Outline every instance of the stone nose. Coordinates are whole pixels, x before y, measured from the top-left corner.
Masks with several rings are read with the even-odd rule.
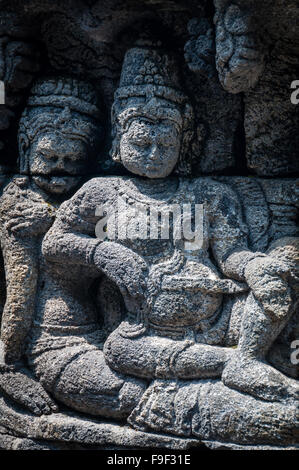
[[[52,172],[57,173],[65,173],[69,166],[68,164],[69,160],[65,156],[59,155],[57,154],[59,153],[54,153],[51,159],[51,164]]]
[[[63,156],[55,155],[56,159],[55,157],[55,166],[56,168],[61,170],[65,168],[66,164],[66,161],[64,157]]]
[[[158,147],[158,145],[154,144],[152,145],[154,146],[152,146],[149,158],[152,161],[157,161],[159,159],[160,155],[160,151]]]

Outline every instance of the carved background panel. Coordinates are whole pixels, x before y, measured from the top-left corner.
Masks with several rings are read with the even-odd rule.
[[[299,118],[296,87],[299,76],[299,9],[297,0],[134,0],[0,1],[0,82],[4,88],[5,103],[0,105],[0,449],[56,449],[153,448],[188,449],[192,447],[298,449],[298,252],[298,179]],[[153,214],[158,214],[154,229],[160,234],[168,227],[168,237],[151,237]],[[108,228],[112,215],[119,225],[112,239]],[[202,208],[201,229],[196,224],[196,207]],[[189,223],[193,238],[186,237],[183,223]],[[139,236],[144,225],[147,236]],[[174,208],[181,212],[176,220]],[[103,240],[98,235],[104,226]]]

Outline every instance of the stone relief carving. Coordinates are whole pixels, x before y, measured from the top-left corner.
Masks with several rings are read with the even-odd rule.
[[[255,85],[263,70],[264,64],[264,55],[263,44],[261,38],[261,24],[259,27],[257,11],[258,8],[256,0],[244,2],[225,0],[215,0],[215,15],[214,20],[216,27],[216,65],[220,80],[224,88],[231,93],[238,93],[247,91]]]
[[[1,162],[7,166],[12,166],[15,162],[15,156],[9,147],[7,140],[7,132],[12,126],[13,122],[19,115],[20,106],[24,103],[24,92],[30,85],[34,77],[39,70],[39,50],[33,37],[33,33],[28,24],[17,15],[10,14],[1,11],[0,16],[0,79],[5,85],[5,105],[1,104],[0,117],[0,142]]]
[[[1,199],[1,240],[6,276],[6,301],[2,316],[1,335],[5,364],[21,367],[18,363],[23,356],[26,338],[31,330],[34,317],[37,291],[42,285],[41,271],[43,270],[43,262],[40,251],[42,238],[54,221],[56,211],[63,199],[69,197],[82,179],[84,167],[90,157],[90,153],[95,152],[101,135],[101,129],[98,121],[99,111],[95,103],[95,95],[91,87],[84,83],[74,79],[57,79],[41,79],[32,88],[27,105],[20,120],[18,137],[19,145],[19,163],[21,175],[14,177],[4,190]],[[8,377],[13,376],[22,384],[22,375],[8,368],[8,374],[1,377],[1,389],[8,390],[17,401],[25,402],[32,411],[40,412],[44,409],[49,411],[46,403],[30,393],[26,396],[22,387],[18,388],[10,383]],[[38,384],[32,383],[33,390]],[[24,376],[25,385],[28,379]]]
[[[188,24],[188,30],[191,38],[185,45],[185,59],[189,68],[192,72],[191,76],[196,85],[194,108],[196,117],[197,130],[196,135],[196,142],[198,149],[195,153],[201,156],[194,161],[193,173],[198,174],[222,171],[239,165],[235,150],[242,140],[240,136],[240,127],[242,112],[242,102],[240,96],[226,93],[219,82],[215,66],[215,53],[214,34],[212,22],[205,18],[193,18]],[[209,107],[205,106],[207,96],[209,101]],[[219,107],[219,100],[224,105]]]
[[[167,447],[180,450],[203,445],[213,448],[298,448],[298,365],[290,360],[291,343],[298,338],[298,233],[296,225],[298,184],[292,175],[296,165],[289,149],[278,163],[268,153],[274,141],[277,108],[271,104],[255,118],[260,92],[268,78],[263,59],[270,40],[261,47],[260,37],[273,26],[273,17],[264,29],[252,16],[261,12],[254,2],[215,1],[214,23],[212,1],[190,9],[179,2],[156,2],[160,25],[173,31],[176,49],[163,36],[150,38],[153,12],[146,1],[142,13],[134,5],[118,11],[113,1],[107,3],[105,12],[114,12],[122,21],[102,22],[98,3],[75,2],[78,9],[69,13],[60,6],[39,5],[37,11],[42,21],[32,34],[22,33],[22,43],[5,49],[15,70],[29,69],[28,81],[21,81],[17,111],[20,115],[15,141],[18,145],[18,173],[14,174],[10,158],[4,156],[0,169],[0,302],[1,324],[0,357],[0,444],[1,448],[59,449]],[[36,57],[24,60],[14,58],[31,39],[43,41],[49,57],[46,66]],[[292,149],[295,113],[284,106],[288,122],[284,130]],[[130,45],[127,32],[132,20],[148,20],[147,32],[136,29]],[[12,116],[12,130],[3,134],[8,143],[13,140],[16,116]],[[103,74],[110,52],[115,53],[109,74]],[[263,176],[279,175],[276,179],[251,177],[248,168]],[[262,149],[260,161],[253,164],[254,149]],[[256,125],[267,135],[265,139],[253,133]],[[119,48],[115,43],[118,36],[127,38]],[[55,20],[58,14],[62,26],[58,35]],[[4,28],[9,29],[10,14],[6,14]],[[5,60],[2,77],[9,76]],[[39,78],[25,92],[37,72]],[[88,60],[97,65],[88,69]],[[203,217],[196,218],[199,206]],[[265,118],[272,125],[262,126]],[[28,16],[34,21],[34,10]]]

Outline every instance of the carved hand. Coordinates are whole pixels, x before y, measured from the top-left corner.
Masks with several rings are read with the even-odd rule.
[[[24,237],[38,235],[47,231],[53,222],[54,218],[54,210],[50,205],[33,202],[26,199],[14,207],[9,213],[9,217],[4,225],[6,230],[18,236]]]
[[[0,368],[0,391],[16,402],[20,405],[36,415],[50,414],[59,410],[57,406],[44,389],[41,384],[31,377],[30,373],[25,369],[14,370],[16,369],[11,370],[8,368],[1,371],[1,365]]]
[[[213,26],[208,19],[204,18],[199,19],[194,17],[188,24],[188,29],[191,39],[186,44],[184,50],[184,56],[189,68],[192,72],[199,73],[211,77],[215,76],[216,71],[215,62],[215,42]]]
[[[131,295],[131,296],[135,297],[143,295],[146,284],[146,276],[147,266],[142,257],[141,257],[131,250],[115,242],[104,242],[97,247],[94,257],[94,262],[99,269],[106,274],[109,279],[116,283],[122,293]]]
[[[245,268],[245,277],[248,284],[256,297],[262,304],[265,310],[277,318],[284,318],[289,311],[292,301],[288,284],[288,280],[290,273],[290,268],[287,264],[277,260],[268,256],[269,257],[256,258],[250,261]]]
[[[3,79],[6,85],[10,90],[17,91],[21,90],[29,86],[32,81],[34,75],[39,69],[38,58],[39,54],[36,45],[30,42],[28,42],[8,39],[8,43],[5,49],[5,57],[3,58],[5,65]]]
[[[22,98],[21,91],[30,85],[35,75],[39,70],[39,53],[36,45],[30,42],[19,40],[15,40],[8,36],[0,36],[0,78],[5,84],[5,105],[0,105],[0,132],[9,128],[13,119],[15,119],[15,108],[20,105]],[[0,137],[0,150],[5,146]]]
[[[214,0],[216,8],[215,20],[216,28],[216,65],[220,80],[225,90],[231,93],[238,93],[247,91],[251,88],[254,87],[264,68],[264,57],[263,44],[258,35],[258,24],[255,16],[256,6],[254,1],[243,2],[242,8],[237,5],[233,4],[228,0]]]

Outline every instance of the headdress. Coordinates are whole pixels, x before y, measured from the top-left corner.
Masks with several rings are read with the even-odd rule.
[[[92,145],[96,140],[100,140],[102,136],[102,129],[100,123],[96,122],[100,119],[100,111],[97,105],[97,95],[91,84],[72,78],[57,77],[59,78],[47,78],[38,80],[33,86],[28,99],[27,104],[20,121],[18,138],[19,146],[19,155],[20,169],[21,173],[28,173],[29,169],[26,153],[31,143],[39,133],[48,131],[64,133]]]
[[[132,119],[139,117],[162,119],[167,119],[173,121],[183,133],[183,139],[181,151],[182,156],[187,150],[185,143],[190,143],[193,124],[193,115],[192,108],[187,97],[181,90],[177,64],[174,58],[160,48],[134,47],[127,52],[124,61],[119,86],[115,93],[114,103],[112,109],[112,130],[114,139],[112,147],[112,156],[115,160],[119,160],[119,134],[126,128],[126,124]],[[186,173],[186,169],[181,171]]]
[[[48,106],[52,106],[60,108],[68,108],[81,114],[85,114],[94,118],[98,118],[100,114],[97,105],[97,96],[94,89],[89,83],[83,82],[73,78],[66,78],[49,78],[38,80],[32,87],[29,98],[27,102],[27,106],[33,107]]]

